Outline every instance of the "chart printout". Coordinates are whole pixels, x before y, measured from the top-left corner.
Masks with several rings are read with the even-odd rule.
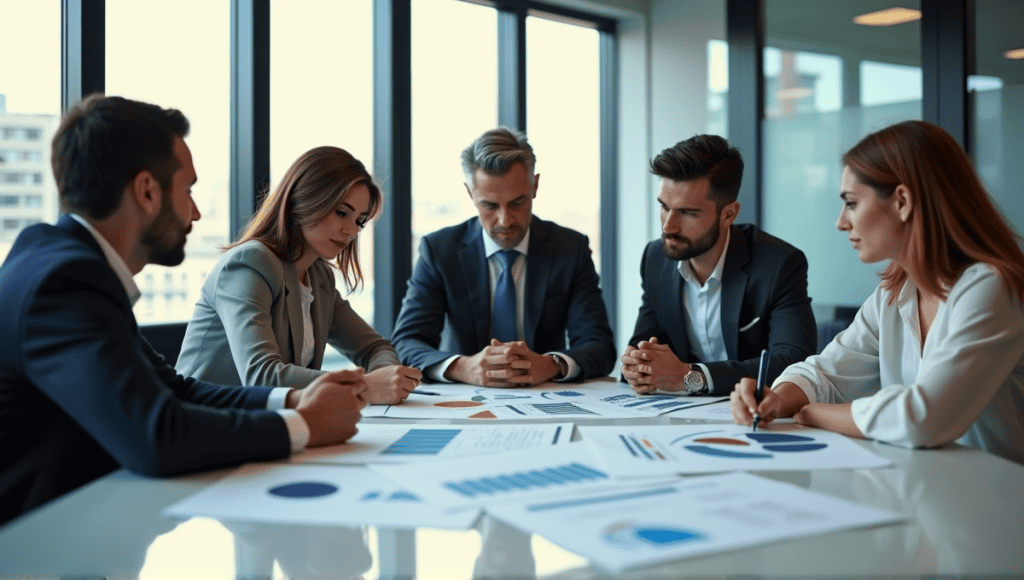
[[[471,511],[448,514],[425,502],[413,485],[398,485],[362,467],[351,466],[299,465],[284,463],[253,463],[240,468],[209,487],[164,510],[167,516],[182,518],[201,516],[229,521],[319,525],[323,526],[368,525],[409,528],[422,526],[459,530],[469,529],[479,513]]]
[[[359,423],[358,433],[344,444],[308,449],[290,458],[292,463],[322,463],[359,464],[375,462],[398,463],[438,459],[566,444],[570,442],[573,432],[573,423],[468,425],[443,425]]]
[[[754,432],[747,426],[731,424],[701,424],[691,425],[611,426],[578,426],[583,442],[589,444],[601,458],[606,471],[616,477],[637,477],[684,473],[690,474],[728,471],[845,469],[882,467],[890,464],[889,460],[873,453],[847,437],[836,433],[789,424],[772,425]]]
[[[461,384],[435,384],[427,385],[413,393],[401,404],[368,406],[363,412],[368,417],[415,418],[423,419],[436,418],[490,420],[518,420],[556,418],[560,416],[583,419],[639,417],[664,415],[721,401],[726,397],[692,397],[671,393],[637,395],[628,384],[605,380],[592,380],[579,384],[546,383],[534,387],[501,389]]]
[[[576,494],[569,498],[508,503],[487,507],[488,514],[528,533],[536,533],[614,573],[628,569],[680,559],[846,529],[886,524],[903,520],[900,515],[834,498],[798,487],[742,472],[688,478],[673,484],[634,489]]]
[[[600,467],[600,463],[588,447],[579,443],[565,445],[541,447],[533,449],[411,464],[369,464],[370,469],[396,482],[415,481],[417,493],[427,501],[447,510],[453,510],[491,505],[512,499],[554,496],[618,486]]]

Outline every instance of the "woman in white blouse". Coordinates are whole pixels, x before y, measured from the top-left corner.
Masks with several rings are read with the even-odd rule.
[[[1024,258],[1016,235],[988,197],[963,150],[946,131],[925,122],[909,120],[867,136],[843,156],[842,207],[837,223],[865,263],[891,260],[876,291],[861,308],[852,324],[819,354],[787,368],[756,403],[754,379],[743,379],[732,394],[731,407],[735,423],[751,425],[754,415],[760,415],[760,426],[778,417],[792,416],[797,423],[908,447],[936,447],[955,441],[1024,464]]]
[[[302,388],[327,371],[320,370],[326,345],[330,344],[365,370],[366,398],[369,404],[393,404],[401,402],[420,381],[420,370],[400,365],[395,348],[357,315],[335,287],[335,270],[339,270],[350,292],[363,282],[357,252],[358,233],[379,211],[384,199],[363,164],[342,148],[316,147],[300,156],[286,172],[276,190],[267,197],[238,240],[232,244],[207,277],[185,335],[176,368],[182,374],[214,383],[279,386]]]

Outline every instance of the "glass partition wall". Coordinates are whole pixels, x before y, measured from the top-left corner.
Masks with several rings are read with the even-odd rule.
[[[975,42],[973,73],[967,80],[970,151],[976,168],[985,186],[1018,232],[1024,231],[1024,196],[1020,190],[1024,181],[1024,69],[1024,0],[975,0],[974,29]]]
[[[885,264],[862,264],[846,238],[835,226],[840,208],[841,154],[867,134],[893,123],[922,117],[922,85],[920,13],[903,22],[882,26],[857,23],[862,15],[887,7],[881,3],[850,0],[830,2],[827,9],[814,0],[766,0],[765,13],[763,157],[763,228],[803,250],[809,261],[809,290],[818,320],[832,319],[834,306],[859,306],[876,287]],[[901,3],[916,12],[918,1]]]

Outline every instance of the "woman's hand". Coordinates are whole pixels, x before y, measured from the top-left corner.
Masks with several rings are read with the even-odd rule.
[[[743,378],[735,387],[730,396],[730,404],[734,423],[744,425],[752,425],[755,414],[760,416],[759,426],[765,426],[776,418],[789,416],[801,410],[809,402],[802,390],[793,383],[787,382],[780,384],[775,390],[765,386],[761,403],[756,402],[756,380],[752,378]]]
[[[422,378],[422,374],[420,370],[410,367],[399,365],[394,365],[377,369],[365,375],[366,391],[364,395],[368,404],[381,404],[386,405],[397,404],[404,400],[412,390],[418,386]]]

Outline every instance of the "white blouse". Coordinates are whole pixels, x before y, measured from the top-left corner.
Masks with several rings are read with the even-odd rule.
[[[998,273],[986,264],[975,264],[966,269],[941,303],[922,349],[916,287],[908,279],[893,305],[888,304],[889,292],[879,287],[861,308],[850,327],[838,335],[820,354],[789,366],[774,383],[793,382],[802,389],[811,402],[852,403],[853,420],[866,437],[906,447],[936,447],[954,441],[1024,464],[1024,308],[1019,297],[1008,293]]]

